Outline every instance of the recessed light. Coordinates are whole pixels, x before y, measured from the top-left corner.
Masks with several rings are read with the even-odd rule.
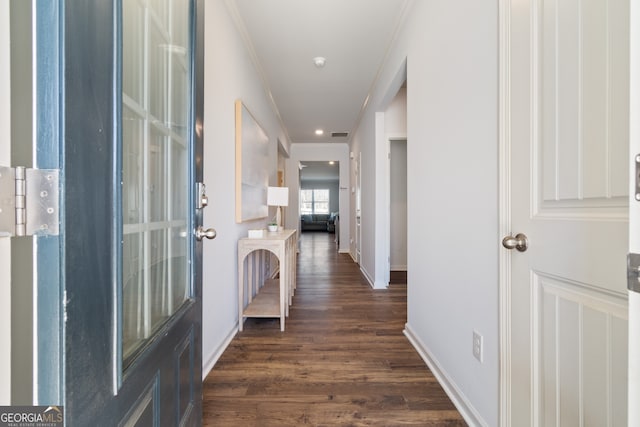
[[[324,67],[326,62],[326,58],[319,56],[313,58],[314,65],[318,68],[322,68]]]
[[[331,165],[334,165],[336,163],[333,161],[329,161],[330,166]]]
[[[316,131],[315,129],[315,134],[318,135],[323,135],[324,133],[325,132],[321,129],[317,129]]]

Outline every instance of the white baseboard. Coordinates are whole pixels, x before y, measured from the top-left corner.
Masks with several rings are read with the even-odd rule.
[[[203,375],[202,380],[204,381],[215,365],[223,353],[229,345],[237,333],[238,329],[236,325],[229,333],[225,338],[222,343],[213,353],[209,358],[205,361],[203,356]]]
[[[387,289],[388,287],[388,283],[381,282],[379,281],[375,281],[362,266],[361,266],[360,270],[366,279],[370,286],[374,289]]]
[[[412,331],[408,323],[405,326],[404,334],[425,362],[455,406],[467,423],[471,426],[488,427],[488,424],[476,410],[463,393],[442,368],[438,362],[428,349],[416,335]]]
[[[350,250],[348,249],[339,249],[339,251],[338,252],[342,254],[350,254]],[[354,260],[355,262],[355,259]]]
[[[357,262],[356,258],[352,252],[350,251],[348,252],[351,257],[353,261],[353,262],[357,264]]]
[[[374,284],[373,288],[377,290],[384,289],[388,289],[389,284],[384,282],[378,281],[377,280]]]
[[[374,281],[364,268],[361,265],[360,270],[361,272],[371,287],[375,289],[375,286]]]
[[[391,265],[390,270],[393,271],[407,271],[407,265]]]

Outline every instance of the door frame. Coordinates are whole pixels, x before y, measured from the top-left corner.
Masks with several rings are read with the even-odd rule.
[[[0,377],[8,380],[3,381],[0,385],[0,405],[11,405],[11,301],[10,238],[0,238],[0,339],[4,344],[0,350]],[[0,5],[0,65],[0,93],[11,94],[10,75],[10,5],[9,1],[2,1]],[[11,115],[10,96],[5,96],[0,99],[0,165],[10,165],[10,155]]]
[[[393,133],[386,133],[384,127],[385,113],[376,113],[376,124],[380,123],[382,127],[380,135],[376,135],[377,146],[376,151],[377,165],[377,170],[381,172],[376,174],[376,186],[379,190],[376,196],[376,238],[375,244],[376,250],[375,289],[384,289],[388,287],[390,281],[391,261],[391,152],[391,142],[402,141],[408,142],[407,132]]]
[[[630,59],[630,70],[629,147],[629,161],[630,189],[635,188],[634,176],[635,164],[634,158],[640,151],[640,75],[640,39],[640,0],[630,0]],[[640,399],[640,329],[638,325],[640,318],[640,294],[629,290],[629,351],[628,358],[629,362],[628,373],[628,425],[638,425],[640,421],[640,407],[634,403]],[[630,191],[629,198],[629,253],[640,253],[640,205],[634,198],[634,191]]]
[[[510,69],[509,65],[510,57],[510,0],[498,0],[498,32],[499,36],[498,45],[499,62],[498,67],[498,101],[499,105],[498,118],[498,183],[499,217],[497,243],[504,236],[509,235],[511,231],[511,174],[510,163],[511,151],[510,128]],[[511,416],[511,313],[510,309],[511,293],[511,257],[508,251],[499,250],[499,269],[498,273],[499,287],[499,426],[506,427],[510,426]]]
[[[0,400],[8,404],[20,405],[35,404],[59,404],[61,397],[61,321],[60,314],[61,300],[59,266],[59,236],[34,233],[34,236],[4,238],[0,243],[2,254],[2,283],[7,287],[2,289],[2,335],[6,344],[0,356],[0,369],[8,380],[3,385]],[[3,21],[2,42],[5,68],[0,71],[3,88],[9,96],[4,98],[0,120],[3,130],[1,165],[14,167],[20,166],[44,169],[59,169],[60,119],[60,2],[18,2],[3,2]],[[48,273],[39,275],[34,273],[38,268]],[[12,377],[22,381],[10,381]]]

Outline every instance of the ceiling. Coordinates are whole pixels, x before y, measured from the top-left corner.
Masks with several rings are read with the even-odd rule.
[[[300,180],[304,181],[332,180],[339,181],[339,162],[337,161],[332,165],[325,161],[303,161],[305,162],[300,162],[302,166],[300,170]]]
[[[347,142],[358,124],[363,108],[399,26],[408,0],[227,0],[227,4],[246,42],[273,101],[283,126],[291,142]],[[319,56],[327,58],[324,68],[316,68],[313,59]],[[349,137],[332,137],[331,132],[348,132]],[[315,135],[315,129],[324,129],[324,136]]]

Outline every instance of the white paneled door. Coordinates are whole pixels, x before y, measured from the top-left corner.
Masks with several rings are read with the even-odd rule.
[[[523,426],[627,426],[627,313],[626,262],[628,223],[628,198],[629,0],[506,0],[502,2],[503,160],[504,231],[514,237],[519,233],[527,236],[527,251],[503,249],[504,283],[502,290],[503,382],[502,425]],[[512,240],[512,245],[525,242]]]

